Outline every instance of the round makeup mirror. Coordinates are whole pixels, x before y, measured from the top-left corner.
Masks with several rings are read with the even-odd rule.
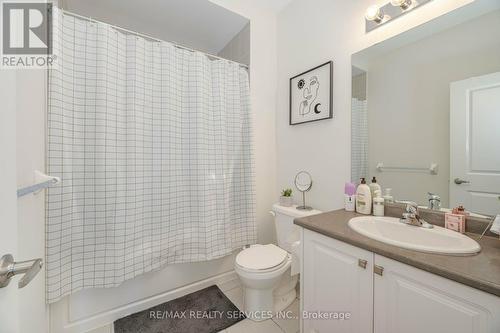
[[[297,207],[298,210],[312,210],[312,207],[306,206],[305,197],[305,193],[309,191],[312,187],[312,183],[313,183],[311,175],[307,172],[305,171],[301,171],[296,175],[295,180],[295,185],[298,191],[300,191],[302,194],[303,201],[302,205]]]

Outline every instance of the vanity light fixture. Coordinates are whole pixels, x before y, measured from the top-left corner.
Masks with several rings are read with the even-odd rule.
[[[391,4],[396,7],[400,7],[402,10],[406,10],[412,6],[412,0],[391,0]]]
[[[376,4],[368,7],[365,13],[365,27],[367,33],[401,16],[413,11],[415,9],[433,0],[387,0],[387,3],[383,5],[378,5]]]
[[[384,18],[384,14],[383,13],[378,5],[371,5],[366,11],[365,16],[366,20],[371,21],[373,21],[377,23],[381,23],[382,22]]]

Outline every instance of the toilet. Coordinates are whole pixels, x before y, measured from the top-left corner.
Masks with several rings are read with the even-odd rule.
[[[244,249],[236,256],[235,265],[235,270],[239,277],[244,291],[244,310],[249,318],[255,321],[261,321],[271,318],[272,313],[281,311],[288,307],[296,298],[296,288],[300,266],[300,229],[292,223],[295,218],[314,215],[322,212],[316,210],[306,211],[297,210],[296,206],[286,207],[274,204],[271,213],[275,218],[275,223],[278,245],[270,244],[265,245],[257,244]]]

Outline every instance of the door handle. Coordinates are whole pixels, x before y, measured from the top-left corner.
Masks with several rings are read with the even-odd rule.
[[[359,259],[358,259],[358,266],[364,269],[366,269],[368,261],[367,263],[367,260]]]
[[[29,284],[41,269],[43,265],[43,262],[41,258],[36,259],[27,261],[18,262],[14,262],[12,254],[8,254],[3,256],[0,260],[0,288],[6,287],[9,283],[11,278],[16,275],[24,274],[24,276],[19,280],[18,284],[18,288],[22,288]]]
[[[466,180],[463,180],[459,178],[455,178],[454,181],[454,183],[458,185],[465,184],[470,184],[470,181]]]

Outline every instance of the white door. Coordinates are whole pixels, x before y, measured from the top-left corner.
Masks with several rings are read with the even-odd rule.
[[[374,274],[374,333],[442,333],[446,332],[461,333],[500,333],[500,297],[495,296],[438,276],[375,254],[375,265],[383,268],[382,275]]]
[[[307,317],[303,318],[303,333],[372,333],[373,324],[373,257],[372,253],[311,231],[304,230],[304,238],[303,273],[301,277],[303,285],[303,312]],[[334,318],[347,313],[350,317],[346,319]],[[329,319],[314,317],[320,315],[330,316]]]
[[[0,70],[0,145],[0,258],[10,254],[15,262],[28,261],[21,265],[17,265],[16,269],[33,273],[37,270],[28,270],[40,265],[31,260],[44,257],[44,199],[43,192],[35,196],[31,194],[17,199],[17,187],[34,183],[34,170],[44,170],[44,139],[45,99],[46,91],[44,87],[46,72],[42,70]],[[0,289],[0,333],[47,332],[47,308],[45,304],[45,276],[43,268],[32,278],[23,281],[31,281],[20,290],[17,285],[25,275],[24,273],[12,277],[8,285]]]
[[[18,238],[17,223],[16,169],[16,147],[15,143],[16,135],[16,111],[15,84],[16,76],[14,71],[8,70],[0,70],[0,100],[2,104],[0,108],[0,154],[1,158],[0,163],[0,258],[7,254],[17,255],[17,242]],[[15,333],[19,332],[19,293],[15,283],[12,283],[6,287],[0,289],[0,331],[7,333]]]
[[[450,206],[464,205],[468,210],[493,215],[500,214],[500,72],[457,82],[451,83],[450,118]]]

